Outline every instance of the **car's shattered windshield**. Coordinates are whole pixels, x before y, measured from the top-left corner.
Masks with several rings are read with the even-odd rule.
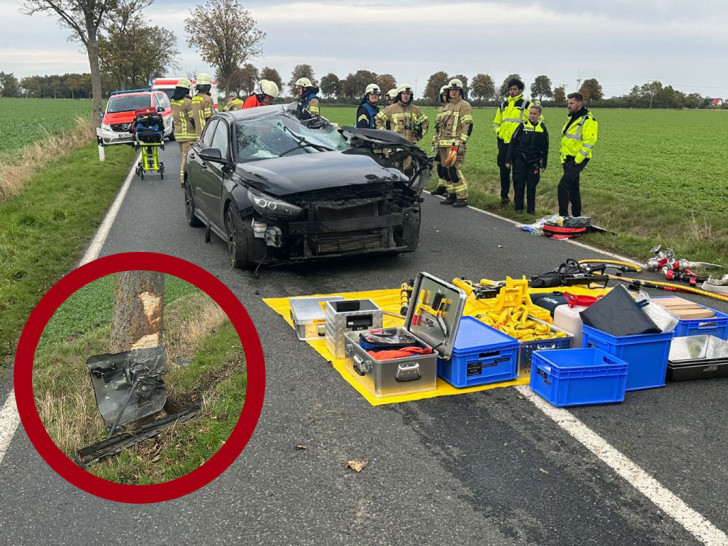
[[[335,150],[348,150],[350,146],[331,124],[317,129],[308,128],[301,124],[294,118],[284,115],[277,115],[253,119],[238,120],[235,125],[235,140],[234,145],[237,162],[245,162],[301,154]]]

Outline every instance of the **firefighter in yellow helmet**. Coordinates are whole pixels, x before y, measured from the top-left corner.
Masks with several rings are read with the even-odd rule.
[[[192,103],[190,96],[191,82],[185,78],[179,78],[171,99],[171,107],[173,119],[175,139],[180,143],[181,155],[180,182],[184,186],[184,166],[186,161],[187,153],[194,143],[198,138],[193,120]]]
[[[402,84],[397,89],[397,95],[394,103],[378,113],[375,118],[377,129],[390,129],[412,142],[419,142],[429,129],[428,119],[421,109],[413,104],[413,90],[409,84]],[[401,167],[404,174],[411,177],[413,173],[411,158],[407,158]]]
[[[467,184],[462,174],[461,169],[466,153],[467,143],[472,132],[473,124],[472,109],[470,105],[464,98],[465,91],[462,81],[458,79],[452,79],[448,84],[449,92],[448,101],[438,115],[439,128],[438,155],[438,174],[446,181],[446,190],[448,194],[441,204],[456,207],[466,207],[468,203],[468,193]]]
[[[231,97],[223,108],[222,111],[233,111],[241,109],[244,102],[236,93],[235,95],[231,95]]]
[[[319,88],[313,85],[309,78],[304,77],[298,79],[295,83],[298,100],[297,115],[299,119],[303,120],[320,115],[319,99],[317,95]]]
[[[438,185],[436,189],[431,192],[432,195],[443,195],[447,193],[447,183],[443,176],[443,168],[440,162],[440,156],[438,153],[440,134],[440,125],[441,115],[449,99],[449,89],[447,85],[440,87],[439,96],[439,105],[437,109],[437,115],[432,143],[432,152],[435,153],[435,161],[437,165]]]
[[[192,106],[193,118],[195,123],[195,127],[198,138],[200,137],[208,119],[214,114],[214,103],[210,93],[212,83],[212,79],[210,75],[206,73],[200,73],[197,77],[195,87],[196,93],[192,100]]]

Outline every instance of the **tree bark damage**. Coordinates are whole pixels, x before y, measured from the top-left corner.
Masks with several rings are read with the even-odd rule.
[[[128,271],[117,273],[115,285],[115,297],[111,338],[111,352],[117,353],[139,348],[160,347],[162,340],[163,313],[165,274],[147,271]]]

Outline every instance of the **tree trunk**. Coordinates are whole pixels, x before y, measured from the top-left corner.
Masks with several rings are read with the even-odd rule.
[[[116,275],[114,308],[111,337],[111,352],[115,353],[127,351],[138,348],[146,348],[157,347],[161,345],[162,337],[164,290],[165,277],[163,273],[144,271],[121,272]]]
[[[88,40],[86,44],[90,67],[92,88],[93,108],[93,121],[95,129],[100,127],[101,121],[100,113],[102,112],[102,94],[101,75],[100,71],[98,45],[96,28],[91,24],[87,24]]]

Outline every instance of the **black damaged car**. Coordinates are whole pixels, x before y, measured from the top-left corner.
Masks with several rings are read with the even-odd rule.
[[[421,193],[429,179],[432,163],[425,152],[393,132],[351,128],[336,128],[323,118],[300,121],[289,106],[269,106],[217,114],[210,119],[200,139],[189,152],[184,169],[185,206],[188,225],[195,227],[205,226],[208,243],[213,232],[227,242],[233,265],[239,268],[355,255],[412,252],[418,247]],[[410,177],[399,170],[405,166]]]

